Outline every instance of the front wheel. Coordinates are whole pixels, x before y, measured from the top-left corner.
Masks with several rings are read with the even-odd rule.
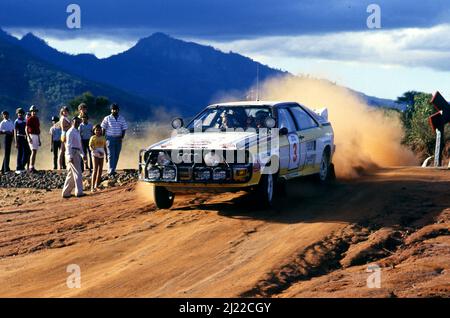
[[[175,196],[174,193],[173,193],[169,191],[164,187],[159,186],[155,186],[154,189],[154,200],[157,208],[160,209],[169,209],[173,204]]]
[[[262,207],[268,208],[273,207],[274,203],[274,196],[275,192],[274,189],[275,181],[276,183],[275,178],[273,174],[263,174],[261,177],[256,193],[257,195],[257,199]]]

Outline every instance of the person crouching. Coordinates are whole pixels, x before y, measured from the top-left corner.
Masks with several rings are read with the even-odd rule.
[[[81,158],[85,161],[87,160],[82,148],[82,143],[80,133],[78,129],[82,120],[78,117],[74,117],[71,122],[71,128],[67,131],[66,136],[66,141],[65,145],[66,149],[66,155],[67,167],[68,173],[65,182],[62,194],[63,198],[70,198],[72,190],[76,189],[75,190],[75,197],[81,197],[85,195],[83,192],[82,172],[82,166]]]

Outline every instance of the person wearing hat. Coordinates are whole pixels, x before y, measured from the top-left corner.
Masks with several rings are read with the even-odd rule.
[[[26,125],[25,112],[22,108],[18,108],[16,111],[17,118],[14,123],[14,133],[15,143],[17,151],[17,160],[16,173],[20,173],[24,171],[29,157],[29,152],[30,152],[26,134]]]
[[[65,144],[66,150],[66,154],[67,167],[68,173],[64,185],[62,193],[63,198],[71,198],[71,193],[75,188],[75,196],[78,197],[84,196],[83,190],[82,175],[82,164],[81,159],[86,162],[87,159],[83,151],[81,137],[80,133],[78,129],[80,125],[81,121],[79,117],[74,117],[71,122],[72,124],[71,128],[67,131]]]
[[[102,129],[107,141],[108,157],[109,166],[108,173],[110,176],[114,176],[116,174],[116,170],[119,159],[120,154],[122,147],[122,142],[126,132],[128,128],[127,124],[123,116],[119,115],[119,106],[115,103],[110,106],[111,111],[111,115],[105,117],[101,124]]]
[[[61,141],[61,137],[62,131],[61,127],[59,123],[59,117],[54,115],[51,119],[52,123],[52,127],[51,127],[49,132],[50,134],[50,139],[51,151],[53,154],[53,169],[56,170],[58,169],[59,155],[59,154],[61,147],[62,142]],[[60,163],[59,169],[63,169],[63,168]]]
[[[31,150],[30,165],[30,172],[36,172],[35,165],[38,150],[41,145],[40,134],[40,122],[37,116],[38,111],[37,107],[33,105],[29,110],[31,115],[29,119],[27,120],[26,124],[26,128],[27,139]]]
[[[8,111],[4,111],[2,112],[2,116],[3,120],[0,123],[0,135],[4,135],[4,142],[5,148],[4,153],[4,157],[1,171],[3,172],[1,173],[6,173],[10,171],[10,165],[9,167],[10,160],[11,148],[13,140],[14,129],[14,125],[10,119],[9,118],[9,113]]]

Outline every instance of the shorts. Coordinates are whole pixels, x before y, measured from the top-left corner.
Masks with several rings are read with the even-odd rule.
[[[62,131],[60,140],[61,140],[62,143],[65,143],[66,141],[66,131]]]
[[[30,136],[32,142],[29,142],[29,147],[30,145],[31,150],[38,150],[39,148],[39,135],[33,134],[28,135]]]
[[[95,148],[93,152],[92,151],[93,156],[97,158],[102,158],[100,159],[104,158],[105,154],[104,148]]]

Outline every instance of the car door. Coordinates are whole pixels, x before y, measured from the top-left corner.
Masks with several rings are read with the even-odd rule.
[[[287,108],[281,108],[278,110],[279,128],[280,130],[286,128],[289,134],[280,136],[280,164],[282,169],[284,168],[285,171],[298,171],[302,164],[304,164],[305,156],[302,156],[302,152],[306,156],[306,152],[302,151],[303,146],[302,148],[301,144],[302,142],[298,136],[297,127],[294,121],[290,112]]]
[[[317,157],[321,155],[317,153],[317,140],[320,136],[320,128],[318,123],[302,108],[298,105],[294,105],[289,108],[294,118],[296,124],[298,128],[298,135],[300,140],[302,140],[303,149],[305,152],[304,156],[305,160],[302,167],[299,169],[315,169],[316,163],[321,159]]]

